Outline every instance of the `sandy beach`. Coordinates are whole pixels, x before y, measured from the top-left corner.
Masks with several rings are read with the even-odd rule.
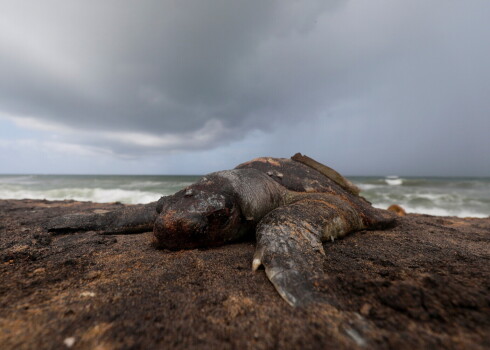
[[[96,232],[78,232],[61,235],[49,234],[42,226],[51,218],[62,214],[114,209],[122,204],[100,204],[88,202],[28,200],[0,200],[0,344],[2,349],[149,349],[153,348],[240,349],[270,349],[371,348],[380,349],[449,348],[482,349],[490,347],[490,219],[439,217],[412,214],[398,219],[398,225],[390,230],[356,232],[341,240],[324,244],[327,257],[324,265],[325,277],[321,287],[333,305],[319,305],[304,309],[293,309],[281,299],[262,271],[251,272],[251,263],[255,245],[253,240],[211,249],[199,249],[174,252],[154,249],[150,244],[151,233],[132,235],[101,235]]]

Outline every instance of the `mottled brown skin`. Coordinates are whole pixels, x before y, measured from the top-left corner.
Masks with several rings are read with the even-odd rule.
[[[248,233],[251,229],[243,218],[239,206],[234,198],[232,189],[228,180],[217,176],[208,175],[195,184],[168,197],[162,197],[156,206],[157,214],[153,229],[156,246],[172,250],[221,245],[229,241],[236,240]]]
[[[156,203],[152,203],[135,213],[128,213],[127,209],[97,217],[92,216],[60,219],[50,226],[50,230],[58,231],[87,229],[114,232],[130,231],[135,232],[148,228],[144,221],[153,224],[154,242],[157,247],[175,250],[190,248],[215,246],[242,239],[255,233],[257,242],[253,265],[254,271],[263,264],[267,275],[281,296],[291,305],[299,306],[323,300],[321,295],[315,291],[315,279],[321,276],[324,256],[322,241],[340,238],[353,231],[387,227],[393,224],[395,216],[388,212],[375,208],[349,186],[349,182],[327,166],[327,173],[334,172],[335,178],[331,179],[322,172],[322,165],[307,157],[307,162],[313,161],[313,167],[292,159],[264,157],[238,165],[235,169],[211,173],[192,185],[168,197],[163,197]],[[132,215],[135,222],[134,226],[129,225]]]

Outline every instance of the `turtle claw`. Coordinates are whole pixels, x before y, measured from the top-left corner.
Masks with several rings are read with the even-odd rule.
[[[258,269],[262,264],[261,260],[257,258],[254,258],[252,264],[252,269],[253,271],[257,271]]]

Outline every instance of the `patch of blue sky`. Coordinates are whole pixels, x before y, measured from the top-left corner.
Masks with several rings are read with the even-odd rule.
[[[39,138],[40,134],[39,132],[27,128],[23,128],[17,125],[13,122],[9,120],[0,117],[0,139],[7,140],[31,139],[35,138]]]

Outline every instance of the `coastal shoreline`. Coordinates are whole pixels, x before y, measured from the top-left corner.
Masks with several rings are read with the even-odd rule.
[[[398,219],[398,225],[390,230],[356,232],[341,240],[326,243],[325,279],[320,287],[333,304],[294,310],[280,298],[262,271],[250,271],[255,242],[242,242],[217,248],[171,252],[154,249],[151,245],[151,233],[132,235],[101,235],[96,232],[79,232],[54,236],[42,228],[49,219],[63,214],[116,209],[124,204],[67,201],[21,200],[0,200],[0,343],[3,349],[57,349],[62,347],[111,349],[128,348],[251,348],[258,349],[281,348],[353,348],[358,347],[410,349],[417,348],[488,348],[490,344],[490,219],[443,217],[411,214]]]

